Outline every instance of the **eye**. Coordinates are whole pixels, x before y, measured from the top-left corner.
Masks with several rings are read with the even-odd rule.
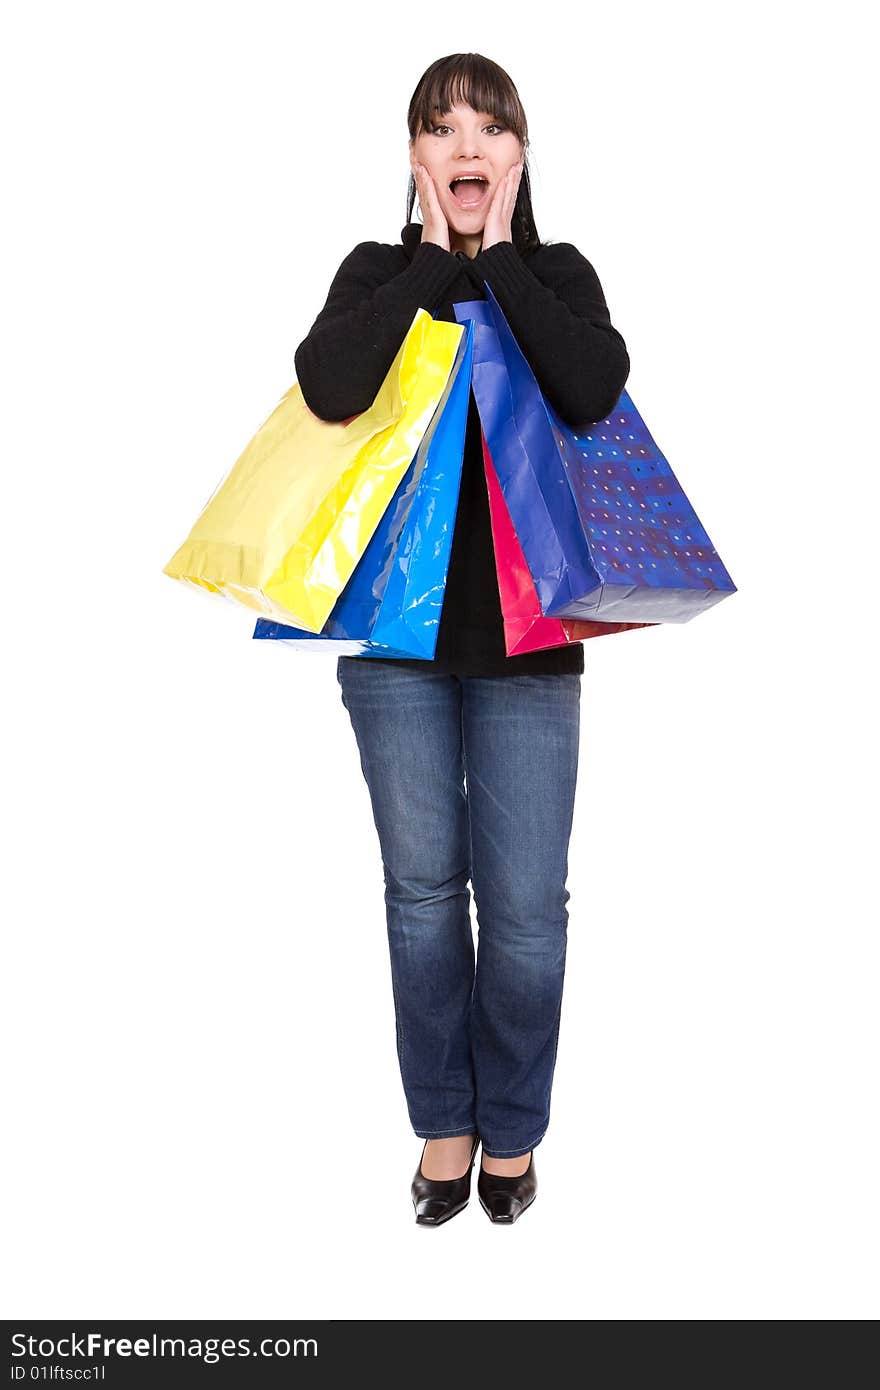
[[[441,130],[447,130],[451,129],[448,125],[442,124],[433,124],[430,129],[432,134],[436,134]],[[483,129],[495,129],[503,133],[506,128],[501,125],[493,122]]]

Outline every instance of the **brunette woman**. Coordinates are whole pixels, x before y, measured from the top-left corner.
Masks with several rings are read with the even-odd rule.
[[[412,1130],[425,1141],[411,1191],[419,1225],[441,1225],[467,1205],[477,1147],[483,1146],[477,1193],[492,1222],[512,1224],[534,1199],[537,1190],[534,1151],[547,1131],[560,1024],[568,919],[568,852],[576,787],[583,646],[577,642],[510,657],[506,653],[477,412],[471,397],[460,496],[434,660],[340,656],[336,675],[354,732],[381,848],[399,1062]],[[630,365],[624,341],[612,325],[596,271],[572,243],[541,243],[533,217],[527,169],[528,134],[525,114],[513,81],[495,62],[471,52],[439,59],[422,75],[408,112],[411,179],[401,244],[362,242],[341,263],[321,312],[295,355],[297,378],[309,408],[325,420],[344,420],[369,408],[420,306],[442,321],[457,322],[453,305],[493,292],[546,397],[569,426],[586,427],[610,414],[626,381]],[[475,953],[470,914],[471,887],[477,914],[478,948]],[[410,221],[417,192],[423,223]]]

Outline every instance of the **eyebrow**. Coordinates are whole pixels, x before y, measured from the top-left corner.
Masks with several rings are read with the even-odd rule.
[[[498,120],[500,119],[495,112],[476,112],[478,116],[492,120]],[[436,112],[429,118],[433,121],[445,121],[450,118],[442,113]]]

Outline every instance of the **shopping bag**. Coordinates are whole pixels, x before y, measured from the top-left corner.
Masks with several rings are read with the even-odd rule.
[[[460,488],[471,379],[473,324],[467,324],[444,395],[414,460],[319,635],[271,619],[258,618],[253,637],[305,650],[331,651],[335,654],[434,659]]]
[[[482,434],[482,447],[499,592],[501,602],[506,652],[510,656],[652,625],[647,623],[548,618],[542,614],[535,586],[516,535],[486,440]]]
[[[737,590],[690,503],[625,390],[607,418],[584,430],[572,430],[546,401],[488,283],[485,300],[455,304],[457,321],[475,320],[473,387],[483,430],[504,499],[545,616],[644,623],[687,621]]]
[[[185,541],[163,570],[171,577],[235,600],[269,617],[320,632],[418,449],[446,387],[464,331],[460,325],[434,320],[428,312],[419,308],[372,406],[345,424],[320,421],[306,406],[298,382],[286,393],[209,500]]]

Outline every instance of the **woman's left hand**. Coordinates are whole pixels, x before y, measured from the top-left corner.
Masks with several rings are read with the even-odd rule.
[[[524,163],[521,161],[511,167],[498,184],[487,215],[483,233],[481,249],[484,250],[500,241],[512,242],[511,223]]]

